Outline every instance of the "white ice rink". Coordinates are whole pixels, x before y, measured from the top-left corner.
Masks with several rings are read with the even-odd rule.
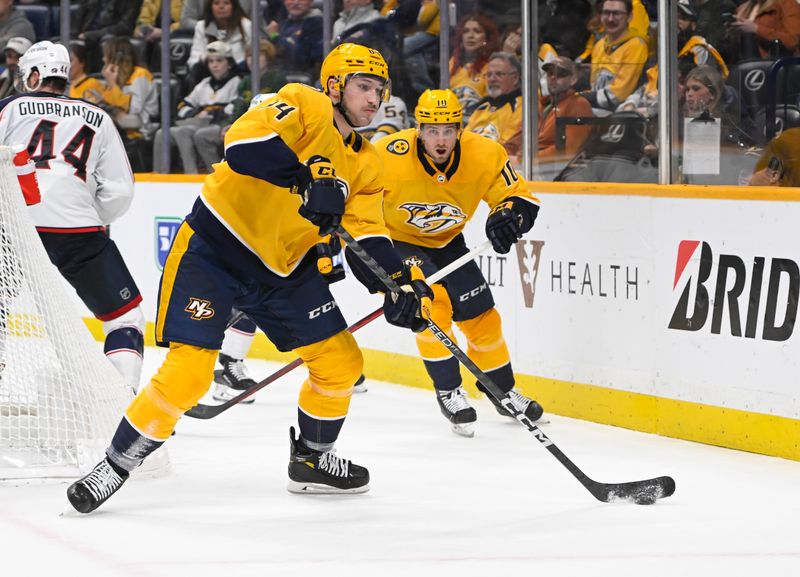
[[[675,495],[652,506],[598,503],[521,425],[498,416],[485,398],[475,402],[480,417],[475,439],[452,435],[430,392],[370,381],[368,394],[355,396],[338,445],[340,454],[370,468],[371,492],[355,496],[298,496],[287,493],[288,427],[296,421],[296,393],[305,371],[299,369],[260,392],[254,405],[236,407],[209,421],[182,419],[175,437],[167,443],[173,472],[164,478],[132,480],[94,514],[67,514],[66,483],[37,483],[20,486],[0,485],[0,574],[4,576],[194,577],[265,576],[498,576],[502,575],[650,577],[663,576],[800,576],[800,463],[675,440],[558,417],[542,427],[555,443],[593,479],[611,483],[671,474],[678,484]],[[251,373],[261,378],[278,366],[250,360]],[[150,376],[162,353],[148,348],[145,373]]]

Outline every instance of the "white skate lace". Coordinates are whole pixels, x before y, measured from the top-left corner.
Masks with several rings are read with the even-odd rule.
[[[228,362],[227,369],[236,380],[238,382],[245,380],[250,380],[250,378],[246,371],[246,368],[243,360],[239,359]]]
[[[337,456],[333,450],[321,454],[319,458],[319,468],[324,471],[334,476],[344,477],[348,476],[350,461],[349,461]]]
[[[460,387],[452,391],[438,393],[443,404],[448,411],[454,414],[462,410],[469,409],[470,406],[466,399],[466,395],[464,389]]]
[[[532,400],[519,393],[516,390],[512,389],[508,394],[515,408],[520,412],[524,414]]]
[[[82,480],[82,482],[97,501],[102,501],[112,494],[124,481],[109,464],[106,460],[102,460],[89,475]]]

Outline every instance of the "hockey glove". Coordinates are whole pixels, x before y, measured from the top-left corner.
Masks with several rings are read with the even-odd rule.
[[[331,235],[329,240],[321,242],[316,245],[317,257],[317,267],[320,273],[329,285],[344,279],[346,275],[342,258],[335,262],[333,257],[341,253],[341,243],[337,235]]]
[[[400,285],[401,293],[387,292],[385,296],[383,309],[385,318],[390,324],[404,328],[408,328],[416,333],[424,331],[427,326],[433,293],[429,286],[425,283],[423,274],[418,267],[412,266],[403,270],[396,282]]]
[[[522,236],[522,216],[514,210],[512,201],[507,201],[499,204],[492,210],[486,222],[486,233],[487,237],[492,243],[494,249],[497,253],[504,254],[508,253],[512,245],[518,241]]]
[[[297,212],[318,227],[320,236],[325,236],[335,231],[341,222],[349,189],[346,182],[336,177],[335,170],[330,161],[324,157],[316,155],[309,159],[297,179],[296,185],[292,187],[292,192],[296,192],[302,196],[303,203]]]

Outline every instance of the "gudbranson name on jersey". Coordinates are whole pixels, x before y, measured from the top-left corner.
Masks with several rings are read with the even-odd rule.
[[[19,103],[18,110],[20,115],[30,115],[43,116],[56,115],[66,118],[76,116],[80,116],[89,124],[99,128],[103,121],[103,114],[86,106],[81,103],[75,102],[67,102],[24,100]]]

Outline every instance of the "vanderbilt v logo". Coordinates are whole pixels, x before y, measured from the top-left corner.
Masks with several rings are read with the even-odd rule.
[[[208,319],[214,316],[215,312],[211,305],[210,301],[193,297],[190,297],[189,302],[185,309],[186,312],[191,313],[191,320],[201,320]]]
[[[525,306],[527,308],[532,308],[534,301],[536,283],[544,241],[523,240],[516,243],[515,247],[517,254]]]

